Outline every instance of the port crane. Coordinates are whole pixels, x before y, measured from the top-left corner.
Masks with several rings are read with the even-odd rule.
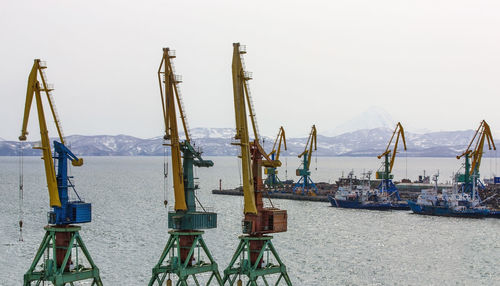
[[[401,199],[398,190],[392,181],[393,177],[392,171],[394,164],[396,156],[400,138],[402,140],[405,152],[407,150],[403,125],[399,121],[395,128],[387,146],[385,151],[381,155],[377,156],[378,160],[384,157],[384,161],[382,166],[384,170],[380,171],[380,170],[376,172],[376,179],[380,179],[382,180],[378,187],[381,192],[387,192],[391,196],[395,196],[399,202]],[[393,140],[395,140],[393,149],[391,151],[391,147]]]
[[[313,125],[310,132],[308,139],[303,152],[297,156],[304,159],[301,164],[301,168],[296,169],[296,175],[301,178],[296,182],[292,191],[295,193],[300,191],[300,194],[304,195],[305,194],[315,196],[318,194],[318,189],[317,187],[310,177],[311,173],[309,168],[311,163],[312,153],[317,150],[317,131],[315,125]]]
[[[68,175],[68,161],[74,166],[83,166],[83,159],[78,157],[66,146],[58,114],[57,114],[52,93],[53,88],[48,84],[45,71],[47,67],[45,62],[35,58],[28,80],[24,114],[21,134],[18,140],[26,141],[28,133],[28,122],[34,96],[36,105],[41,139],[41,145],[33,148],[41,150],[44,164],[49,197],[49,204],[52,209],[48,213],[48,225],[44,227],[46,233],[29,269],[24,276],[24,286],[31,285],[33,281],[38,285],[47,281],[57,286],[72,285],[76,281],[87,280],[91,279],[91,285],[102,286],[98,267],[94,263],[79,233],[81,227],[75,224],[91,222],[91,204],[84,202],[76,191],[72,176]],[[51,148],[42,99],[42,93],[46,95],[50,109],[60,141],[53,141],[54,155]],[[70,199],[70,189],[76,194],[76,199]]]
[[[286,137],[284,129],[282,125],[279,130],[273,145],[271,152],[266,155],[270,156],[272,161],[279,161],[279,157],[281,152],[281,147],[283,144],[284,150],[287,150],[286,141]],[[277,176],[278,172],[276,167],[267,167],[263,170],[267,176],[264,183],[267,188],[272,190],[276,190],[278,188],[283,187],[283,183]]]
[[[496,150],[496,148],[490,128],[487,122],[484,120],[481,122],[472,139],[464,152],[456,157],[458,159],[464,158],[465,173],[459,175],[458,181],[463,183],[462,186],[464,192],[469,192],[473,196],[477,196],[478,194],[474,192],[473,185],[480,186],[481,184],[479,178],[479,169],[483,153],[485,142],[487,142],[489,150]],[[474,145],[473,150],[471,147]],[[472,158],[472,164],[470,161]]]
[[[272,201],[270,207],[265,207],[262,198],[264,190],[262,175],[262,167],[276,167],[280,166],[279,159],[272,160],[263,149],[260,144],[253,104],[251,99],[247,82],[251,79],[251,74],[245,71],[242,55],[246,53],[246,49],[238,43],[233,43],[232,72],[236,128],[236,132],[234,145],[240,146],[241,154],[240,154],[242,170],[244,202],[244,218],[242,222],[242,229],[243,235],[239,236],[240,242],[228,266],[224,272],[223,284],[234,285],[235,281],[238,286],[242,285],[241,276],[245,276],[249,279],[246,285],[256,286],[259,278],[268,286],[266,276],[273,274],[279,274],[274,285],[279,285],[280,281],[285,281],[286,285],[292,285],[286,270],[286,266],[282,261],[272,243],[272,237],[267,234],[287,231],[287,212],[272,206]],[[247,120],[247,108],[254,135],[254,140],[250,141]]]
[[[188,285],[189,277],[199,286],[197,275],[203,273],[210,273],[209,278],[205,285],[209,285],[213,280],[219,285],[223,285],[218,267],[202,237],[203,233],[202,229],[212,229],[217,227],[217,213],[206,211],[195,195],[195,191],[198,187],[194,180],[194,167],[212,167],[214,162],[202,158],[202,152],[191,144],[187,120],[178,85],[181,81],[180,76],[175,74],[172,59],[176,58],[175,51],[164,48],[161,62],[158,72],[158,76],[165,129],[165,146],[169,146],[171,151],[173,186],[175,202],[174,210],[168,212],[168,226],[173,229],[169,232],[170,236],[157,264],[153,268],[149,286],[156,285],[162,285],[166,281],[166,285],[172,285],[172,276],[176,275],[178,279],[176,285]],[[180,139],[177,120],[176,105],[185,135],[185,140]],[[200,204],[201,210],[197,209],[196,202]]]

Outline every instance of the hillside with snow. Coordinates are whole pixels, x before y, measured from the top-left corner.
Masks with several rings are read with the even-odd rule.
[[[73,135],[66,138],[67,144],[75,154],[83,156],[160,156],[164,154],[163,138],[159,137],[143,139],[125,135],[101,135],[91,136]],[[317,156],[376,156],[384,151],[393,131],[392,128],[380,128],[366,129],[345,133],[335,136],[328,136],[318,135]],[[413,157],[454,157],[464,150],[474,134],[474,130],[466,130],[463,131],[433,132],[422,134],[406,132],[407,155]],[[235,130],[231,128],[195,128],[190,132],[193,145],[201,148],[205,155],[214,156],[235,156],[238,152],[238,148],[231,143]],[[18,154],[19,147],[23,145],[24,155],[40,155],[40,151],[32,149],[36,142],[28,142],[22,143],[14,141],[0,141],[0,156],[14,156]],[[282,155],[296,156],[304,150],[307,138],[287,138],[288,151],[283,151]],[[274,139],[265,136],[264,147],[269,152]],[[486,152],[484,156],[495,156],[490,152]]]

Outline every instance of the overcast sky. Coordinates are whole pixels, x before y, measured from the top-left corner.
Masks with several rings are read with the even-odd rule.
[[[395,119],[415,128],[438,130],[474,129],[485,118],[494,130],[500,130],[500,1],[421,0],[411,1],[398,0],[384,1],[363,0],[307,1],[180,1],[74,1],[6,0],[0,2],[0,138],[15,140],[20,132],[28,76],[34,58],[46,59],[48,80],[55,85],[54,95],[66,135],[126,134],[144,138],[162,135],[161,109],[156,72],[162,56],[162,47],[168,46],[177,51],[176,71],[183,76],[182,90],[190,127],[234,127],[234,117],[231,74],[232,42],[240,42],[247,46],[246,65],[254,78],[250,83],[261,133],[273,136],[283,124],[289,136],[307,136],[311,125],[315,123],[319,130],[329,130],[373,105],[382,106]],[[38,140],[39,135],[36,121],[31,121],[29,140]]]

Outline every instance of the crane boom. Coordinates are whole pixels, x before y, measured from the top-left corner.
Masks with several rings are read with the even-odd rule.
[[[177,93],[177,84],[170,60],[176,56],[172,55],[169,55],[169,48],[163,48],[163,55],[158,74],[164,119],[165,127],[165,132],[164,139],[170,141],[172,164],[173,182],[175,201],[175,210],[187,210],[187,206],[184,189],[184,177],[181,158],[181,150],[177,124],[177,120],[175,104]],[[185,129],[186,139],[189,136],[186,129]],[[164,90],[162,87],[162,74],[163,76]],[[184,118],[181,116],[183,120],[183,126],[185,127]]]
[[[247,117],[245,104],[246,82],[251,77],[246,77],[245,74],[242,63],[241,54],[245,53],[244,49],[240,49],[239,43],[235,43],[233,46],[232,73],[233,89],[235,113],[236,125],[236,132],[235,139],[239,140],[238,146],[239,144],[241,151],[243,184],[244,204],[244,214],[248,213],[257,214],[257,209],[255,199],[255,194],[252,170],[251,162],[249,133],[247,127]],[[256,126],[253,121],[253,116],[251,116],[252,122],[252,126]],[[254,133],[256,130],[254,127]]]
[[[313,125],[307,141],[305,147],[304,151],[300,154],[297,156],[300,158],[305,155],[307,156],[307,169],[309,169],[311,161],[312,155],[313,150],[317,150],[317,131],[315,125]]]
[[[286,141],[286,137],[284,128],[281,126],[278,133],[273,145],[273,147],[271,151],[268,155],[273,160],[279,160],[279,158],[281,150],[282,142],[285,150],[287,150]],[[276,151],[276,147],[277,145],[278,149]],[[274,158],[271,156],[275,155],[275,157]]]
[[[399,142],[399,140],[400,136],[403,142],[405,152],[407,150],[405,138],[404,129],[400,122],[398,122],[384,153],[378,156],[377,155],[378,159],[380,159],[384,156],[391,154],[391,158],[389,166],[389,173],[393,172],[392,171],[396,155]],[[392,151],[392,155],[390,148],[393,140],[396,135],[396,138],[393,150]]]
[[[489,150],[496,150],[496,148],[490,128],[488,124],[485,120],[482,120],[471,141],[464,152],[461,155],[457,156],[457,160],[464,156],[469,157],[472,155],[472,163],[469,170],[465,171],[470,175],[473,175],[474,172],[478,172],[482,158],[485,140],[487,141]],[[471,148],[475,142],[474,149]]]
[[[51,89],[49,89],[45,79],[43,71],[46,67],[44,63],[39,59],[35,59],[34,63],[28,78],[27,92],[21,133],[19,137],[19,141],[26,141],[28,133],[27,128],[34,95],[36,102],[41,140],[41,146],[36,148],[42,150],[42,158],[44,162],[45,172],[48,189],[50,206],[53,207],[61,207],[61,202],[59,196],[56,176],[48,132],[43,106],[41,93],[44,91],[47,97],[61,142],[64,142],[59,122],[57,118],[52,100],[50,94]],[[37,78],[40,76],[41,83]],[[81,165],[82,161],[80,159],[79,164]]]

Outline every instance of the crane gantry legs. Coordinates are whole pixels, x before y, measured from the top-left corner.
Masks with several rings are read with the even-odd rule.
[[[203,231],[193,231],[189,232],[177,231],[170,231],[170,237],[158,262],[152,270],[152,276],[148,285],[150,286],[157,285],[162,285],[166,280],[168,285],[172,284],[170,274],[175,274],[178,278],[176,285],[188,285],[188,280],[191,276],[196,286],[200,285],[195,274],[206,273],[211,273],[209,278],[205,285],[210,285],[215,278],[217,285],[223,285],[222,280],[219,273],[217,264],[214,260],[202,237]],[[203,260],[204,256],[208,261]]]
[[[52,282],[53,286],[63,286],[68,284],[73,285],[74,281],[91,280],[91,286],[102,286],[98,267],[94,263],[82,239],[79,234],[81,227],[72,225],[66,225],[62,226],[45,226],[46,233],[31,265],[29,269],[24,276],[24,286],[28,286],[35,282],[37,286],[44,281]],[[45,258],[43,259],[45,253]]]
[[[274,274],[280,274],[273,285],[279,285],[282,280],[289,286],[293,285],[292,284],[285,267],[272,243],[272,236],[251,236],[243,235],[239,237],[240,241],[235,253],[232,258],[229,265],[224,272],[223,285],[233,285],[237,280],[242,281],[240,276],[246,276],[248,280],[246,285],[257,286],[257,282],[260,278],[264,283],[264,285],[270,285],[265,277]]]

